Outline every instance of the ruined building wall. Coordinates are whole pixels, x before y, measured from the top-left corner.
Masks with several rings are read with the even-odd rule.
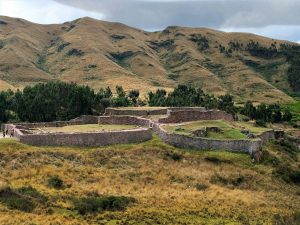
[[[88,146],[92,147],[93,146],[104,146],[114,144],[134,143],[143,142],[148,140],[152,138],[152,134],[150,130],[151,129],[142,128],[138,129],[130,130],[114,131],[108,132],[86,133],[75,133],[71,134],[65,133],[38,134],[20,135],[20,142],[31,145],[36,146],[81,146],[83,147]]]
[[[261,149],[262,143],[261,139],[255,139],[233,140],[215,140],[202,138],[198,138],[181,135],[173,133],[169,133],[165,130],[158,124],[154,124],[153,129],[158,136],[165,142],[176,147],[184,148],[188,148],[202,150],[223,150],[243,152],[247,152],[251,154]]]
[[[161,123],[178,123],[191,121],[202,120],[222,120],[233,121],[233,119],[232,115],[227,113],[223,111],[215,110],[207,110],[203,111],[193,110],[189,110],[181,111],[183,110],[175,111],[170,110],[167,117],[159,119],[158,122]]]

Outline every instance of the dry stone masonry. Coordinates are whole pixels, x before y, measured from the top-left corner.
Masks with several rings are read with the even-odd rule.
[[[144,109],[135,110],[131,108],[129,109],[110,108],[106,109],[105,116],[92,116],[84,115],[69,121],[61,121],[46,123],[31,123],[5,124],[3,129],[11,131],[14,130],[14,137],[23,143],[36,146],[46,145],[51,146],[104,146],[114,144],[143,142],[152,138],[152,131],[160,137],[165,142],[176,147],[197,149],[200,150],[214,150],[219,149],[232,151],[247,152],[252,155],[261,149],[262,145],[271,139],[275,138],[275,131],[267,131],[252,139],[232,140],[218,140],[210,139],[196,135],[193,137],[186,136],[174,133],[168,133],[162,126],[162,124],[171,123],[180,123],[189,121],[204,120],[221,120],[232,121],[233,117],[229,114],[225,112],[217,110],[206,110],[200,107],[194,107],[177,108],[166,108]],[[108,124],[131,125],[136,125],[140,127],[136,129],[115,131],[84,132],[86,133],[59,133],[33,134],[29,132],[30,129],[42,127],[61,127],[71,125],[81,125],[84,124]],[[155,121],[148,118],[154,115],[162,115],[163,117]]]

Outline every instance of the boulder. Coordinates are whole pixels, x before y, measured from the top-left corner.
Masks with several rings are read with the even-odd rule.
[[[256,137],[253,133],[248,133],[247,136],[248,139],[252,139]]]
[[[191,133],[195,136],[198,137],[206,137],[207,135],[207,129],[206,128],[202,128],[200,129],[195,130]]]

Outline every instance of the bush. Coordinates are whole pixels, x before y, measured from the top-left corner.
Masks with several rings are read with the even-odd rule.
[[[2,188],[0,191],[0,202],[5,205],[10,209],[14,209],[26,212],[32,212],[36,207],[38,202],[39,203],[45,203],[46,200],[47,202],[47,197],[46,197],[38,192],[37,190],[30,186],[26,186],[28,187],[22,187],[18,189],[13,189],[9,187]]]
[[[298,158],[298,152],[299,152],[297,148],[292,145],[287,139],[278,139],[280,140],[276,140],[273,142],[277,145],[279,145],[281,151],[283,151],[287,153],[296,161]]]
[[[300,224],[300,212],[296,212],[291,215],[282,215],[276,214],[274,215],[272,220],[272,224],[277,225],[293,224],[297,225],[295,224]]]
[[[83,56],[84,54],[85,53],[81,50],[76,49],[72,49],[68,51],[67,54],[69,56]]]
[[[164,154],[164,158],[166,159],[170,158],[175,161],[179,161],[183,158],[182,155],[175,152],[165,152]]]
[[[48,198],[39,192],[34,188],[31,186],[27,186],[23,187],[16,189],[16,192],[24,196],[28,196],[35,199],[39,202],[43,203],[48,200]]]
[[[107,196],[97,197],[93,196],[95,197],[88,197],[77,199],[74,202],[74,209],[78,211],[81,215],[84,215],[88,213],[93,213],[105,211],[120,211],[125,210],[128,205],[135,202],[135,199],[131,197],[119,196]]]
[[[300,170],[296,170],[292,169],[289,165],[279,165],[273,172],[273,174],[277,177],[281,178],[283,180],[288,183],[293,183],[299,185],[300,183]]]
[[[63,180],[57,176],[53,176],[49,178],[48,181],[48,186],[52,188],[59,189],[63,188],[64,186]]]
[[[266,125],[265,121],[261,120],[256,120],[255,125],[261,127],[266,127]]]
[[[209,186],[205,184],[197,183],[195,186],[195,188],[199,191],[203,191],[209,188]]]
[[[224,159],[220,159],[216,157],[212,156],[209,156],[205,157],[205,160],[212,163],[217,164],[226,163],[230,163],[228,164],[232,163],[232,161]]]
[[[239,174],[237,175],[231,175],[226,177],[219,174],[215,174],[211,177],[210,181],[211,183],[223,185],[229,187],[229,188],[240,187],[246,182],[247,178],[244,176]]]

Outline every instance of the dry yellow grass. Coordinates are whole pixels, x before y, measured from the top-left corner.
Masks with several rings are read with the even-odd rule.
[[[172,27],[160,32],[146,32],[117,23],[111,23],[88,18],[82,18],[65,24],[49,25],[34,24],[27,21],[6,17],[0,17],[0,19],[8,23],[1,27],[0,41],[4,42],[4,46],[0,51],[0,77],[14,87],[21,88],[25,85],[54,80],[70,81],[89,85],[97,90],[101,87],[121,85],[127,90],[139,89],[143,98],[148,91],[163,88],[169,91],[179,83],[188,83],[202,88],[207,92],[219,95],[227,93],[233,94],[238,102],[248,100],[271,103],[280,102],[293,102],[293,99],[273,85],[277,82],[280,88],[289,90],[287,83],[286,72],[288,64],[284,63],[277,68],[270,83],[263,79],[262,75],[245,65],[240,58],[250,60],[264,64],[271,63],[271,60],[263,60],[259,58],[251,57],[245,52],[238,53],[233,57],[227,57],[218,50],[219,43],[227,48],[229,41],[238,41],[245,45],[251,40],[258,41],[261,45],[270,46],[274,40],[251,34],[235,33],[227,33],[214,30],[178,27]],[[191,34],[205,35],[209,40],[210,50],[199,51],[196,44],[189,39]],[[81,56],[68,56],[68,50],[77,49],[85,53]],[[162,44],[168,40],[172,40],[175,42],[170,46]],[[64,49],[58,50],[64,43],[69,43]],[[284,41],[276,40],[278,46]],[[7,86],[0,85],[0,89],[6,89]],[[111,55],[117,54],[115,60]]]
[[[0,140],[0,178],[1,182],[14,188],[31,185],[50,199],[46,208],[37,208],[31,213],[25,213],[20,211],[7,209],[5,205],[0,204],[0,224],[129,224],[255,224],[271,224],[285,217],[291,218],[300,208],[299,186],[287,184],[272,176],[272,167],[267,164],[256,165],[252,163],[249,155],[219,151],[197,151],[177,149],[164,144],[156,137],[149,142],[132,145],[120,145],[102,148],[44,147],[33,147],[24,145],[11,140]],[[107,195],[122,195],[135,197],[138,201],[122,212],[105,212],[92,215],[81,216],[73,210],[72,197],[86,196],[92,192]],[[69,188],[60,190],[52,189],[47,186],[47,178],[57,174]],[[216,175],[230,179],[243,176],[245,180],[238,186],[231,186],[211,181]],[[214,163],[207,158],[219,158],[220,163]],[[207,189],[197,190],[198,185],[207,185]],[[177,159],[174,155],[181,156]]]

